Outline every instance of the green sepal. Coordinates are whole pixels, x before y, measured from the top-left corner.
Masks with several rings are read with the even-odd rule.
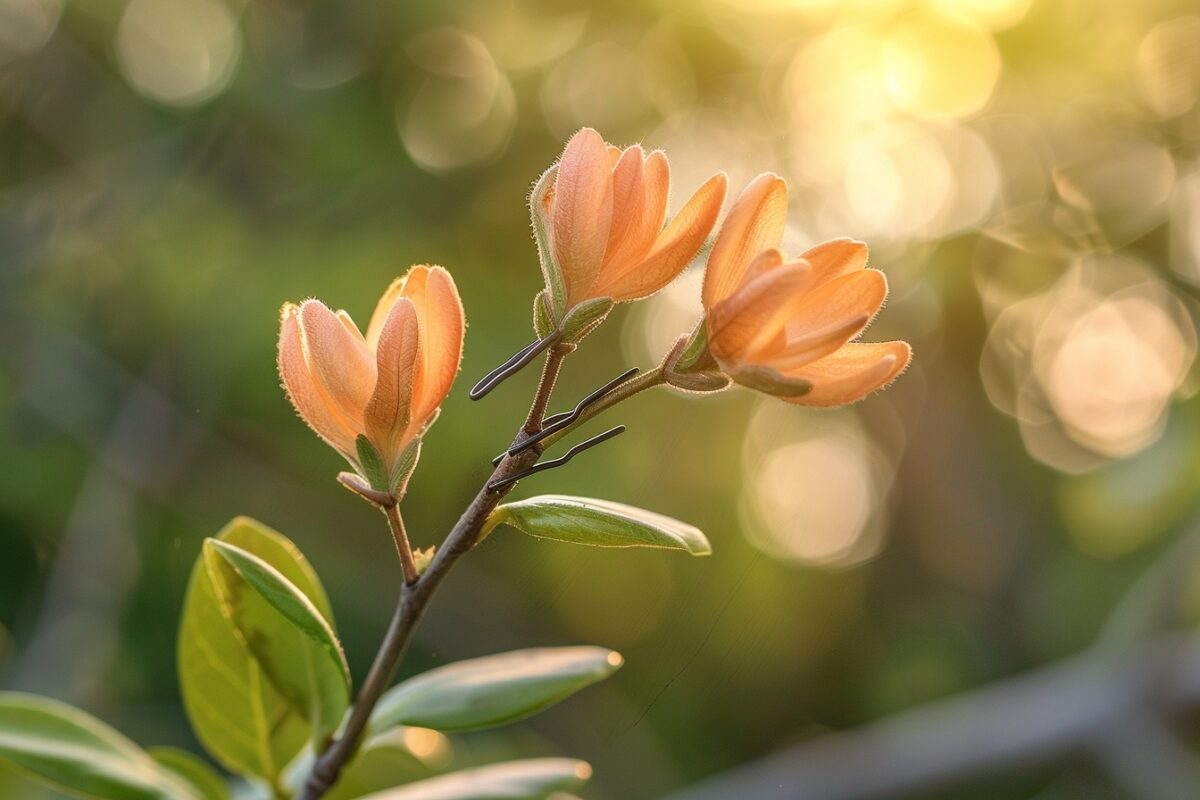
[[[562,318],[566,302],[566,285],[561,270],[554,256],[550,241],[549,224],[543,209],[545,196],[552,190],[556,179],[558,167],[554,166],[545,172],[534,186],[529,202],[533,232],[540,264],[548,294],[549,305],[548,312],[554,322]]]
[[[548,305],[548,290],[544,289],[534,297],[533,314],[533,325],[535,333],[539,339],[544,339],[555,331],[555,323]]]
[[[358,457],[358,462],[362,472],[373,490],[381,492],[390,492],[391,482],[382,457],[378,451],[365,435],[359,434],[355,440]]]
[[[708,340],[706,319],[702,318],[694,329],[682,351],[675,360],[672,366],[675,371],[686,372],[705,368],[703,362],[712,358],[708,350]]]
[[[611,298],[601,297],[585,301],[573,307],[560,325],[562,340],[567,343],[576,344],[602,323],[615,306],[615,302]]]
[[[777,397],[792,398],[803,396],[812,390],[813,384],[807,380],[796,378],[789,378],[770,368],[762,366],[742,366],[730,374],[733,380],[745,387]]]
[[[395,497],[402,497],[406,490],[408,482],[416,468],[419,458],[421,447],[421,440],[418,438],[410,444],[402,451],[393,468],[387,491]]]

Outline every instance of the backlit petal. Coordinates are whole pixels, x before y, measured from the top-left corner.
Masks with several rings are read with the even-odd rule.
[[[584,128],[575,134],[568,143],[559,164],[551,205],[551,246],[566,283],[568,307],[587,297],[603,261],[611,221],[613,201],[612,161],[606,143],[595,130]]]
[[[704,308],[711,308],[734,293],[743,282],[746,269],[754,258],[764,250],[779,247],[786,222],[787,206],[787,185],[779,176],[767,173],[759,176],[749,184],[732,206],[719,232],[708,260],[703,290]]]
[[[815,282],[818,286],[837,277],[865,268],[868,260],[868,248],[865,243],[848,238],[840,238],[821,243],[799,256],[813,264]]]
[[[706,317],[710,350],[718,360],[728,365],[744,360],[748,346],[757,340],[769,336],[783,336],[783,330],[778,311],[790,303],[794,297],[804,292],[811,280],[810,269],[806,262],[791,262],[766,271],[745,285],[733,295],[710,309]]]
[[[767,332],[747,346],[747,357],[759,363],[769,363],[781,368],[801,365],[827,354],[862,332],[880,308],[887,294],[886,277],[879,270],[861,270],[837,278],[797,295],[786,305],[781,308],[776,323],[783,328],[784,337],[769,336]]]
[[[672,281],[692,260],[700,250],[719,216],[724,200],[727,182],[724,174],[717,174],[702,185],[656,239],[652,248],[643,261],[610,280],[606,273],[593,293],[599,296],[607,296],[619,301],[640,299],[656,292]]]
[[[814,388],[805,395],[786,399],[790,402],[809,406],[832,407],[855,402],[892,382],[907,366],[911,358],[911,347],[903,341],[880,343],[849,343],[833,353],[802,368],[785,372],[788,378],[810,381]]]
[[[403,295],[413,302],[420,331],[421,348],[414,379],[413,421],[415,425],[422,425],[429,421],[451,388],[460,366],[465,325],[465,316],[456,287],[450,274],[442,266],[414,266],[408,273]]]
[[[373,394],[366,408],[365,419],[365,433],[390,467],[407,443],[407,436],[412,410],[414,376],[420,344],[417,315],[412,302],[406,298],[399,298],[394,303],[382,329],[376,350],[378,376]]]
[[[281,312],[281,327],[278,348],[278,367],[284,387],[289,399],[302,419],[325,441],[351,458],[355,452],[354,440],[355,432],[333,412],[315,384],[304,357],[298,320],[298,307],[289,303],[284,306]]]
[[[330,408],[350,431],[363,432],[363,414],[374,388],[376,373],[375,360],[362,341],[354,336],[328,307],[316,300],[306,300],[297,311],[301,343],[306,363],[315,385]]]

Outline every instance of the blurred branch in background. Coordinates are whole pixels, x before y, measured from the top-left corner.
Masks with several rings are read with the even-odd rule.
[[[801,800],[882,800],[959,787],[990,776],[1016,774],[1082,757],[1095,761],[1129,796],[1141,800],[1180,800],[1200,786],[1200,759],[1172,726],[1200,708],[1200,635],[1179,629],[1186,623],[1189,582],[1200,557],[1200,529],[1185,535],[1141,576],[1114,611],[1097,644],[1080,655],[989,687],[902,712],[855,730],[827,735],[734,769],[671,795],[668,800],[722,800],[733,797],[774,797]]]

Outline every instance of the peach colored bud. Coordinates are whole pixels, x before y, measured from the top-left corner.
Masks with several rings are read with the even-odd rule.
[[[887,296],[887,280],[881,271],[866,268],[868,252],[865,243],[841,238],[817,246],[791,260],[779,249],[787,213],[787,185],[779,176],[764,174],[752,181],[731,208],[709,256],[702,296],[706,314],[707,351],[717,368],[738,383],[800,405],[836,406],[854,402],[892,382],[908,365],[912,350],[906,342],[864,343],[855,341],[875,317]]]
[[[278,358],[279,371],[287,394],[300,416],[324,440],[339,451],[378,490],[401,495],[407,475],[414,465],[421,436],[433,421],[458,372],[465,324],[461,302],[450,274],[439,266],[416,266],[391,284],[377,305],[364,336],[346,311],[333,312],[317,299],[282,306]],[[364,463],[361,436],[369,443],[372,464]],[[383,476],[369,474],[375,466],[381,467]]]
[[[548,310],[556,325],[583,303],[606,298],[614,302],[638,300],[657,292],[678,275],[697,254],[714,225],[724,202],[727,181],[723,174],[714,175],[690,198],[679,213],[664,227],[670,182],[670,165],[662,151],[645,152],[637,144],[624,150],[607,144],[596,131],[585,127],[570,139],[559,162],[542,177],[531,196],[531,211],[550,302]]]

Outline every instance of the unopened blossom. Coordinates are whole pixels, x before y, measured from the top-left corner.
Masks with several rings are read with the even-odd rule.
[[[574,311],[590,301],[633,301],[653,294],[674,279],[698,253],[718,218],[726,192],[726,177],[720,173],[709,178],[684,205],[680,212],[665,226],[671,172],[666,155],[658,149],[647,153],[638,144],[624,149],[607,144],[596,131],[585,127],[570,139],[559,162],[543,175],[531,195],[531,210],[547,287],[545,311],[552,325],[559,325]]]
[[[780,177],[765,173],[754,180],[735,202],[721,228],[708,259],[702,297],[706,318],[682,363],[674,365],[682,373],[721,373],[736,382],[798,404],[829,407],[852,403],[889,384],[908,366],[912,348],[904,341],[873,343],[856,341],[880,309],[889,291],[884,273],[867,267],[868,251],[865,243],[848,239],[830,240],[790,259],[780,248],[787,215],[787,185]],[[695,347],[706,337],[707,349]],[[682,374],[680,386],[691,388]]]
[[[316,299],[282,306],[278,366],[287,395],[301,417],[324,440],[340,452],[364,477],[371,479],[372,464],[364,464],[362,436],[378,456],[387,485],[372,487],[395,494],[404,492],[402,483],[413,465],[421,437],[435,419],[459,369],[465,322],[461,301],[450,273],[438,266],[415,266],[389,286],[381,297],[364,335],[346,311],[334,311]]]

